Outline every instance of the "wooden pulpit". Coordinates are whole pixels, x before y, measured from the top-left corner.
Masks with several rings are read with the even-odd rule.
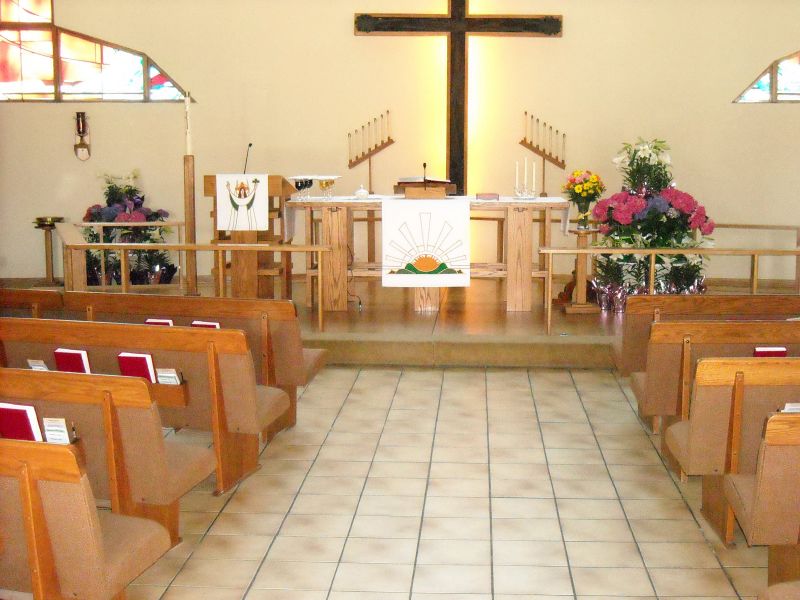
[[[279,276],[281,283],[281,298],[291,299],[291,277],[292,273],[291,252],[282,252],[276,261],[276,253],[268,252],[234,252],[226,271],[230,272],[232,297],[241,298],[270,298],[274,296],[274,278]],[[213,238],[211,243],[228,242],[242,244],[268,243],[277,244],[287,244],[292,242],[291,227],[287,228],[284,204],[296,190],[290,182],[280,175],[269,175],[268,187],[269,209],[269,231],[234,231],[229,233],[224,230],[218,230],[216,224],[216,175],[205,175],[204,180],[204,195],[213,199],[211,211]]]

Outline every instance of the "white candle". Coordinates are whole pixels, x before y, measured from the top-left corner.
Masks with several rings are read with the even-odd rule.
[[[185,96],[185,155],[192,155],[192,147],[191,124],[190,116],[191,96],[190,92],[187,92]]]
[[[528,160],[527,155],[524,160],[524,189],[528,190]]]
[[[515,189],[519,189],[519,163],[520,162],[516,161],[515,166]]]

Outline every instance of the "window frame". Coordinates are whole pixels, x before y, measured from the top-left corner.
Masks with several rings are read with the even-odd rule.
[[[145,53],[83,33],[55,25],[53,0],[50,0],[52,18],[51,22],[22,22],[0,21],[0,30],[17,31],[34,30],[51,32],[53,46],[54,84],[54,93],[52,99],[37,98],[0,100],[0,104],[7,103],[50,103],[54,102],[73,103],[115,102],[126,103],[157,103],[184,102],[188,92],[181,86],[157,63]],[[61,33],[81,38],[90,42],[132,54],[141,57],[143,62],[143,99],[136,99],[70,98],[68,94],[66,99],[62,93],[61,50]],[[154,100],[150,98],[150,67],[154,67],[169,80],[182,97],[174,99]]]
[[[788,59],[800,57],[800,51],[796,51],[776,59],[753,80],[733,101],[733,103],[740,104],[771,104],[800,103],[800,96],[795,99],[778,99],[778,68],[780,63]],[[768,73],[770,77],[770,83],[769,85],[770,97],[769,101],[743,102],[742,98]]]

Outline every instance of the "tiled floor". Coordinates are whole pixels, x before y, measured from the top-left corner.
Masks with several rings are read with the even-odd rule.
[[[693,513],[699,503],[699,481],[680,486],[671,478],[631,408],[626,383],[608,371],[447,369],[443,370],[327,368],[301,395],[297,428],[280,435],[262,454],[262,469],[225,497],[212,497],[208,482],[182,499],[182,532],[184,541],[129,587],[128,599],[379,600],[385,599],[438,600],[546,600],[546,596],[667,598],[755,596],[766,584],[766,555],[763,548],[747,549],[740,538],[736,549],[724,550],[709,532],[708,542]]]

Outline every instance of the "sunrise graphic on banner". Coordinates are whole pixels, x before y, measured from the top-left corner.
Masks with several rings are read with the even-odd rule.
[[[382,211],[383,227],[383,287],[469,287],[470,278],[469,202],[465,199],[413,200],[401,199],[388,199],[383,201]]]

